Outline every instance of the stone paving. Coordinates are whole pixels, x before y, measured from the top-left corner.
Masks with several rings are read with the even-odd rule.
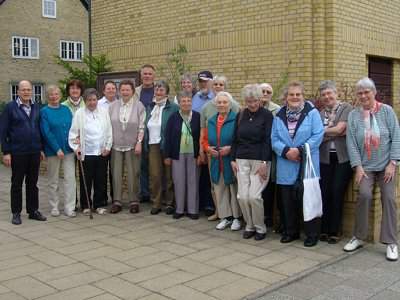
[[[333,246],[322,243],[311,249],[304,248],[301,241],[285,245],[279,243],[279,236],[271,232],[265,241],[243,240],[240,232],[214,230],[215,222],[208,222],[204,217],[196,221],[185,218],[174,220],[163,213],[156,216],[150,216],[148,204],[138,215],[127,214],[126,210],[117,215],[94,216],[93,221],[80,213],[76,218],[58,217],[48,217],[48,222],[30,221],[24,213],[21,226],[10,224],[9,197],[10,171],[0,165],[0,300],[39,299],[43,300],[68,299],[75,300],[86,299],[105,300],[128,299],[158,300],[167,299],[188,299],[192,300],[256,298],[270,291],[263,299],[293,299],[306,299],[318,290],[329,288],[339,292],[344,285],[348,294],[362,295],[355,289],[361,285],[360,279],[366,276],[371,282],[379,282],[377,286],[367,284],[366,289],[369,295],[390,281],[390,276],[384,272],[385,263],[380,263],[381,255],[376,257],[373,252],[366,258],[354,262],[358,267],[376,265],[369,273],[358,271],[353,278],[343,273],[351,266],[340,265],[343,270],[329,266],[294,285],[273,291],[278,286],[291,282],[312,271],[348,256],[342,252],[342,244]],[[42,212],[49,216],[45,183],[45,178],[41,176],[39,185]],[[313,282],[318,279],[321,284],[315,288]],[[395,265],[391,264],[390,274],[395,272]],[[395,286],[388,294],[397,292]],[[400,277],[398,271],[392,281]],[[369,277],[377,274],[376,280]],[[302,289],[303,284],[308,288]]]

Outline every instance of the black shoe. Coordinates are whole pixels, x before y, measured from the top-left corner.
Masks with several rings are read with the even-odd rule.
[[[174,213],[173,216],[174,219],[178,219],[182,218],[184,214],[180,213]]]
[[[324,234],[320,234],[319,239],[320,241],[324,242],[328,242],[329,236],[328,238],[328,234],[322,233]]]
[[[13,213],[12,218],[12,219],[11,223],[15,225],[19,225],[22,224],[20,213]]]
[[[328,243],[329,244],[337,244],[340,240],[341,239],[337,236],[329,236]]]
[[[216,212],[212,209],[205,209],[204,212],[205,216],[208,217],[214,214]]]
[[[187,217],[193,220],[195,220],[199,219],[199,215],[197,214],[189,214],[188,212]]]
[[[168,215],[172,215],[175,211],[174,207],[170,206],[167,206],[166,209],[166,214]]]
[[[146,195],[145,196],[141,196],[140,199],[140,203],[150,202],[150,196]]]
[[[295,240],[299,239],[299,235],[298,234],[292,235],[286,235],[286,234],[282,236],[280,242],[283,243],[289,243]]]
[[[31,219],[39,221],[45,221],[48,219],[40,213],[41,212],[37,210],[35,211],[34,212],[29,214],[29,219]]]
[[[305,241],[304,242],[304,247],[312,247],[316,245],[317,245],[318,241],[318,238],[310,237],[306,237]]]
[[[259,233],[257,231],[254,237],[255,240],[258,241],[265,239],[266,235],[266,233]]]
[[[255,231],[246,231],[246,229],[243,233],[243,239],[249,239],[253,237],[256,233]]]
[[[156,215],[161,212],[161,209],[159,208],[152,208],[150,212],[152,216],[153,215]]]

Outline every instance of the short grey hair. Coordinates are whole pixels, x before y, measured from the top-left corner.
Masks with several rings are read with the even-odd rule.
[[[196,78],[192,75],[190,73],[186,73],[182,75],[181,74],[180,83],[182,83],[182,81],[186,81],[187,80],[191,82],[194,87],[196,84]]]
[[[260,85],[261,89],[268,88],[270,88],[272,92],[272,96],[273,94],[273,90],[272,86],[268,83],[261,83]]]
[[[337,93],[336,82],[332,80],[324,80],[320,82],[319,88],[319,92],[320,94],[324,91],[328,89],[330,89]]]
[[[169,94],[170,88],[168,84],[165,80],[159,80],[154,83],[154,90],[158,88],[164,88],[166,91],[166,95],[168,95]]]
[[[46,90],[47,95],[48,95],[53,92],[56,91],[58,91],[60,94],[61,96],[61,90],[58,86],[54,85],[49,85]]]
[[[367,89],[371,90],[376,93],[377,92],[375,84],[373,80],[367,77],[363,77],[365,78],[360,79],[356,84],[355,88],[356,92],[360,90],[361,89]]]
[[[97,100],[99,97],[99,95],[96,89],[94,88],[88,88],[84,91],[83,98],[85,102],[92,96],[96,96]]]
[[[241,93],[242,99],[251,98],[255,98],[259,100],[263,96],[262,91],[262,90],[259,84],[248,84],[243,87]]]
[[[227,92],[223,91],[219,92],[218,92],[215,97],[215,101],[220,97],[227,97],[230,103],[234,102],[233,101],[233,98],[231,94]]]
[[[224,83],[224,87],[226,90],[228,85],[228,81],[226,77],[227,76],[222,75],[217,75],[213,78],[213,82],[220,81],[221,81]]]
[[[192,98],[192,93],[187,91],[180,91],[177,96],[178,103],[180,103],[181,99],[186,97],[187,98],[193,99]]]

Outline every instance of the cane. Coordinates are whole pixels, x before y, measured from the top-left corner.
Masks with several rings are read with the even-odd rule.
[[[82,161],[81,156],[79,159],[78,157],[79,164],[81,171],[85,193],[87,201],[87,204],[89,209],[89,213],[90,219],[93,219],[92,208],[89,200],[89,196],[87,187],[85,175]]]

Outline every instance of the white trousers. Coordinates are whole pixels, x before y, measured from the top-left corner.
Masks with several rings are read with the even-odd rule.
[[[218,215],[221,219],[229,217],[239,218],[241,215],[241,213],[237,198],[237,182],[225,186],[223,175],[221,172],[218,184],[213,183],[213,186],[217,204]]]
[[[56,156],[52,156],[47,158],[47,168],[48,182],[49,200],[50,208],[55,210],[59,210],[59,172],[61,164],[63,164],[64,178],[63,182],[64,188],[64,210],[66,214],[68,214],[75,210],[76,200],[76,188],[75,167],[74,152],[69,154],[65,155],[63,160],[61,160]]]
[[[237,164],[239,169],[237,174],[238,186],[238,201],[243,214],[244,219],[246,223],[245,231],[256,231],[259,233],[266,233],[266,226],[264,222],[264,209],[263,205],[262,192],[268,183],[270,171],[270,162],[267,163],[267,179],[263,181],[257,173],[256,173],[262,162],[258,160],[236,159]]]

